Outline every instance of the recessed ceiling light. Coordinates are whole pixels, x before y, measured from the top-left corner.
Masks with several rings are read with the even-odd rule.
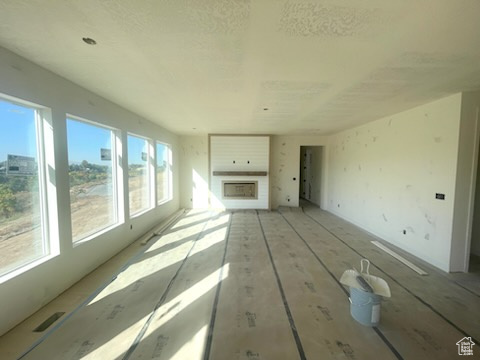
[[[83,37],[82,39],[86,44],[91,45],[96,45],[97,43],[94,39],[86,37]]]

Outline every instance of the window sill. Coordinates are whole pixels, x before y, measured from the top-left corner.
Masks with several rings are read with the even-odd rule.
[[[28,271],[54,258],[58,256],[59,254],[60,253],[56,253],[52,254],[46,255],[39,259],[35,260],[20,267],[2,275],[0,275],[0,284],[2,284]]]
[[[165,204],[173,200],[173,198],[170,198],[163,200],[157,203],[157,206],[160,206]]]
[[[140,210],[140,211],[130,215],[130,219],[138,218],[140,216],[152,210],[154,208],[152,207],[148,207],[150,208]]]
[[[90,241],[114,229],[121,225],[123,223],[116,223],[112,225],[90,235],[89,235],[84,238],[77,240],[73,242],[73,248]]]

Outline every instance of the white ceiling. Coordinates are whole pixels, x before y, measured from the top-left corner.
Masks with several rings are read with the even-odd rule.
[[[236,0],[0,0],[0,45],[178,134],[228,133],[327,134],[388,115],[456,92],[480,88],[480,0],[472,0]],[[83,36],[97,40],[97,46],[88,46],[82,40]]]

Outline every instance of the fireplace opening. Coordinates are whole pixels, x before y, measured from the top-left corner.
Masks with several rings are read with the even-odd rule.
[[[257,199],[258,197],[257,191],[258,185],[258,181],[222,181],[222,197],[225,199]]]

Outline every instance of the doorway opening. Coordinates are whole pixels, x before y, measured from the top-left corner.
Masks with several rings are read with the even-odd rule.
[[[320,207],[321,201],[321,188],[323,147],[324,146],[300,146],[300,175],[299,198],[299,203],[301,207],[303,203],[309,203]]]
[[[471,233],[470,250],[468,266],[468,272],[480,274],[480,173],[479,160],[480,156],[477,156],[476,178],[475,193],[474,198],[472,222],[471,229],[472,229]]]

